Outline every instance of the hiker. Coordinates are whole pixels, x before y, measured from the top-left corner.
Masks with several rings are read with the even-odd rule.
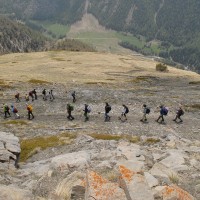
[[[106,101],[105,105],[106,103],[105,108],[105,122],[108,121],[110,121],[110,116],[107,114],[111,111],[111,107]]]
[[[68,116],[66,117],[70,120],[74,120],[74,118],[71,114],[74,109],[73,104],[72,106],[69,102],[67,105],[67,110]]]
[[[46,101],[47,100],[46,89],[43,89],[42,93],[43,95],[43,100]]]
[[[19,116],[17,108],[12,105],[11,106],[11,110],[17,120],[18,119],[20,118],[20,114]]]
[[[37,93],[35,88],[32,92],[33,96],[34,95],[36,101],[37,99]]]
[[[76,101],[76,94],[74,90],[71,94],[71,95],[73,98],[73,103],[77,102]]]
[[[178,110],[177,110],[175,119],[172,120],[176,122],[177,119],[181,120],[178,122],[180,123],[184,121],[181,119],[182,114],[183,116],[184,114],[184,112],[182,108],[180,106]]]
[[[34,119],[34,116],[32,112],[33,110],[33,108],[31,104],[26,104],[27,106],[28,116],[28,120]],[[31,117],[32,115],[32,119]]]
[[[25,96],[25,100],[28,101],[29,101],[29,95],[27,93]]]
[[[29,95],[32,99],[32,101],[34,101],[34,97],[32,91],[31,92],[30,90]]]
[[[160,115],[156,121],[157,122],[159,123],[160,118],[161,119],[161,123],[164,122],[164,114],[166,116],[168,113],[168,109],[162,105],[161,107],[160,105]]]
[[[8,105],[7,104],[3,104],[4,116],[4,118],[8,118],[7,114],[8,116],[9,114],[9,118],[11,116],[9,111],[10,109]]]
[[[49,92],[49,96],[51,101],[53,101],[55,98],[53,94],[53,90],[51,89]]]
[[[141,120],[139,121],[144,122],[148,121],[147,120],[147,119],[146,115],[150,113],[150,109],[148,108],[146,104],[143,104],[143,116]]]
[[[125,120],[127,120],[126,114],[130,113],[129,112],[129,110],[127,106],[123,104],[122,107],[123,105],[123,110],[121,115],[122,116],[118,118],[120,119],[121,121],[124,116]]]
[[[84,111],[83,109],[84,112],[85,122],[89,120],[89,116],[88,115],[91,111],[91,107],[90,109],[89,105],[85,104],[84,107]]]
[[[20,102],[20,97],[19,99],[20,94],[18,92],[15,96],[16,102]]]

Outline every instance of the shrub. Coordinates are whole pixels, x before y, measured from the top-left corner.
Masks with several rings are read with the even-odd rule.
[[[159,63],[157,64],[156,65],[156,71],[159,71],[164,72],[168,71],[167,66],[165,64]]]

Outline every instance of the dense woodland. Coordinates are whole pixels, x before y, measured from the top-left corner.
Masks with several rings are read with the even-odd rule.
[[[89,0],[89,6],[87,10],[88,13],[92,13],[99,21],[102,25],[110,29],[116,30],[121,32],[130,33],[134,35],[141,35],[145,37],[147,41],[156,40],[163,41],[166,46],[165,51],[160,52],[160,56],[182,63],[193,69],[200,71],[200,60],[199,56],[200,46],[200,0],[194,0],[145,0]],[[10,18],[17,19],[28,22],[30,20],[50,20],[69,25],[74,23],[75,21],[80,20],[84,13],[86,0],[59,0],[55,1],[47,0],[37,0],[33,1],[29,0],[0,0],[1,7],[0,8],[0,13],[9,16]]]

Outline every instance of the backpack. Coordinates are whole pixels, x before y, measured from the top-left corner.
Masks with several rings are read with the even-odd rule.
[[[67,106],[67,110],[72,111],[74,110],[74,106],[70,104],[68,105]]]
[[[184,111],[182,110],[180,110],[180,116],[184,115]]]
[[[91,111],[91,109],[88,105],[87,110],[89,114]]]
[[[13,113],[18,113],[18,112],[17,108],[14,108],[13,111]]]
[[[126,111],[125,112],[126,114],[130,112],[129,111],[128,107],[126,107]]]
[[[107,111],[110,112],[111,110],[111,106],[109,104],[107,107]]]
[[[6,106],[6,111],[9,111],[10,110],[9,106]]]
[[[27,109],[28,111],[32,111],[33,109],[31,105],[29,105],[28,107],[27,105]]]
[[[168,110],[165,106],[163,109],[163,115],[167,115],[168,114]]]
[[[146,114],[149,114],[150,112],[150,108],[146,108]]]

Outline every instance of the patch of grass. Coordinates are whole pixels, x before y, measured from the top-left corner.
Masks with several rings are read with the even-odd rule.
[[[123,135],[118,135],[102,134],[93,133],[88,135],[90,135],[90,136],[96,139],[109,140],[114,140],[118,141],[122,139],[127,140],[132,143],[138,143],[140,141],[140,137],[139,136]]]
[[[32,84],[50,84],[52,83],[47,81],[35,79],[30,79],[28,82]]]
[[[193,81],[189,82],[189,84],[194,85],[200,85],[200,81]]]
[[[149,80],[150,82],[149,77],[145,76],[139,76],[135,78],[134,79],[129,81],[129,82],[136,83],[145,82],[143,81],[149,82]]]
[[[136,143],[140,142],[140,137],[138,136],[128,136],[127,139],[132,143]]]
[[[7,84],[4,80],[0,80],[0,88],[4,89],[13,88],[11,86]]]
[[[56,57],[53,57],[52,60],[61,61],[65,61],[65,59]]]
[[[3,124],[8,125],[20,125],[18,126],[24,125],[28,125],[28,122],[23,120],[11,120],[7,121],[1,123]]]
[[[115,140],[117,141],[123,138],[122,137],[121,135],[117,135],[103,134],[91,133],[93,134],[89,134],[90,136],[96,139],[101,140],[99,139],[104,140]]]
[[[20,161],[23,162],[24,162],[33,155],[37,153],[39,148],[39,150],[43,150],[48,148],[51,147],[61,146],[62,145],[69,144],[73,141],[71,140],[76,138],[76,135],[73,135],[69,133],[62,133],[58,135],[57,135],[41,137],[36,137],[34,138],[21,140],[20,144],[21,146],[21,150]]]
[[[179,181],[179,176],[177,174],[173,173],[168,176],[168,177],[170,181],[174,184],[178,185]]]
[[[158,63],[157,65],[156,63],[156,71],[165,72],[169,71],[168,70],[167,66],[166,65],[162,63]]]
[[[92,81],[90,82],[85,82],[85,84],[90,84],[88,85],[92,84],[91,85],[104,84],[108,84],[105,82],[98,82]]]
[[[194,104],[190,105],[185,105],[185,107],[189,109],[190,108],[197,110],[200,110],[200,104]]]
[[[146,143],[152,144],[160,142],[160,139],[156,138],[147,138],[145,142]]]
[[[104,178],[112,182],[117,182],[119,178],[120,175],[119,172],[118,172],[114,170],[107,170],[102,172],[101,173],[103,178]]]

